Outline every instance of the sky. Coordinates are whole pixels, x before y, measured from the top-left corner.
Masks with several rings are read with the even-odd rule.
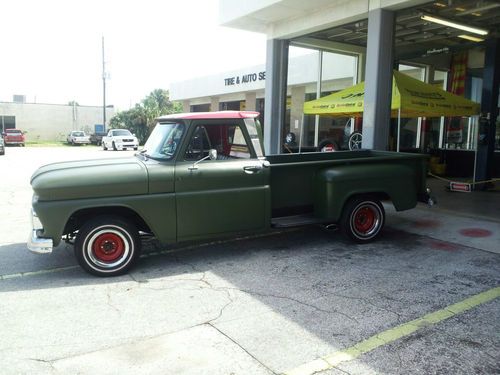
[[[104,35],[106,71],[110,78],[106,82],[106,102],[121,110],[128,109],[156,88],[168,89],[172,82],[228,71],[265,62],[266,35],[219,26],[219,0],[86,0],[8,0],[2,2],[2,20],[0,24],[1,57],[0,62],[0,101],[12,101],[13,94],[26,95],[27,102],[65,104],[73,100],[82,105],[102,105],[102,39]]]

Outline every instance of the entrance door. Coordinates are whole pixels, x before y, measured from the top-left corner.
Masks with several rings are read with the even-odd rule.
[[[229,122],[212,120],[207,122],[200,123],[193,127],[186,147],[181,151],[182,159],[176,163],[176,174],[177,226],[178,240],[185,240],[211,237],[226,233],[256,231],[268,228],[270,224],[270,205],[269,168],[264,167],[249,145],[248,138],[242,130],[243,123],[235,120]],[[216,149],[218,153],[217,160],[200,160],[207,156],[209,149]]]

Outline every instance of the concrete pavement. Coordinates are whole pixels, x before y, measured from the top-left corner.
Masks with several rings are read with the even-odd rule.
[[[146,243],[146,255],[129,275],[107,279],[95,278],[80,270],[73,257],[71,245],[62,244],[50,255],[32,255],[25,248],[31,193],[27,179],[38,163],[67,158],[121,156],[126,153],[104,152],[95,148],[78,147],[57,149],[7,148],[7,158],[0,160],[0,175],[10,178],[1,182],[0,216],[0,366],[2,374],[111,374],[164,373],[181,374],[275,374],[293,371],[303,365],[358,344],[371,337],[499,286],[500,257],[490,241],[499,231],[494,222],[463,217],[458,219],[423,207],[403,213],[388,212],[387,227],[379,241],[366,246],[354,245],[334,233],[311,227],[274,233],[266,236],[218,241],[201,246],[179,245],[177,252]],[[444,320],[440,321],[325,370],[324,374],[475,373],[494,374],[499,368],[500,300],[496,298]],[[472,228],[492,231],[492,236],[468,238],[456,232]],[[437,227],[429,224],[430,219],[440,223]]]

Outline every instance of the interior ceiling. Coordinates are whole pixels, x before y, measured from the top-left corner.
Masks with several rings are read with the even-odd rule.
[[[400,59],[423,56],[471,46],[479,43],[457,37],[462,34],[483,38],[500,38],[500,1],[490,0],[438,0],[413,8],[396,12],[395,38],[396,52],[396,59]],[[368,28],[368,19],[315,33],[308,37],[316,39],[366,47]],[[488,36],[483,36],[428,21],[420,19],[424,14],[437,17],[461,24],[488,30]]]

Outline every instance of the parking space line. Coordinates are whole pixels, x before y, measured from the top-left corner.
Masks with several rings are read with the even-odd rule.
[[[332,369],[339,364],[353,360],[381,346],[386,345],[411,334],[423,328],[431,326],[500,297],[500,287],[496,287],[468,298],[460,302],[448,306],[440,310],[424,315],[424,316],[379,333],[344,350],[334,352],[330,354],[299,366],[286,372],[285,375],[310,375],[315,373]]]
[[[0,280],[5,280],[24,277],[29,276],[34,276],[53,273],[63,271],[74,269],[78,268],[78,266],[69,266],[65,267],[61,267],[49,269],[40,270],[36,271],[21,272],[12,274],[0,275]]]

